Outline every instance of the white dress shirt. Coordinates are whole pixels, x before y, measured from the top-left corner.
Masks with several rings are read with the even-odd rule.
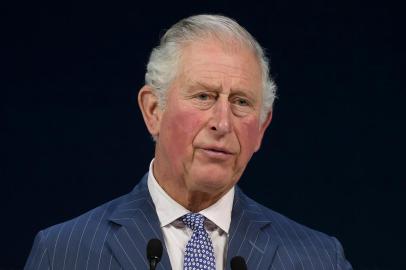
[[[153,174],[153,159],[150,165],[148,176],[148,188],[157,212],[164,238],[165,244],[171,263],[172,269],[177,270],[183,270],[184,251],[187,243],[192,235],[192,230],[185,225],[179,218],[190,212],[168,195],[157,182]],[[225,269],[226,263],[227,246],[229,234],[229,229],[231,221],[231,214],[234,196],[234,187],[229,191],[214,204],[198,213],[206,217],[205,226],[211,239],[213,244],[216,262],[216,269],[221,270]]]

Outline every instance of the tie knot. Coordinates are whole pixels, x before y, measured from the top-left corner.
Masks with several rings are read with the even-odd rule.
[[[185,225],[192,229],[193,231],[200,230],[204,230],[204,225],[205,217],[202,215],[198,213],[188,213],[182,217],[182,221],[183,221]]]

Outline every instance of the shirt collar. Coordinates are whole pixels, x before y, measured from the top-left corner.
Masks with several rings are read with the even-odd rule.
[[[150,164],[148,176],[148,188],[153,202],[155,206],[161,227],[166,226],[186,214],[191,212],[178,203],[167,194],[157,182],[153,174],[153,159]],[[199,212],[201,214],[214,223],[225,232],[228,233],[231,221],[231,214],[235,190],[235,188],[233,187],[215,203],[207,208]]]
[[[147,181],[149,191],[153,202],[155,206],[158,217],[159,218],[161,227],[163,227],[169,224],[178,219],[184,215],[190,212],[190,211],[186,209],[169,196],[162,188],[158,183],[155,178],[153,174],[153,159],[150,164],[148,176],[148,183]]]
[[[203,215],[214,223],[224,231],[228,234],[230,226],[231,220],[231,215],[233,203],[235,189],[233,186],[227,193],[220,198],[217,202],[205,209],[199,212],[199,213]]]

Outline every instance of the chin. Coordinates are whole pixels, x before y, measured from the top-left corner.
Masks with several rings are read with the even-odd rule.
[[[224,176],[218,175],[218,176],[210,174],[205,176],[201,175],[195,178],[194,178],[192,186],[193,185],[194,190],[202,192],[211,194],[215,194],[222,193],[227,191],[234,185],[234,181],[231,180],[229,175],[222,175]]]

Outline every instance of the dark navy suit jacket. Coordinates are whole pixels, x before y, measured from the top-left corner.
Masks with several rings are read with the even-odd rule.
[[[147,175],[140,182],[132,192],[105,204],[69,221],[53,226],[38,233],[26,265],[25,270],[62,269],[148,269],[149,265],[146,256],[146,244],[152,238],[158,238],[164,243],[163,238],[155,208],[147,188]],[[234,200],[227,256],[228,261],[233,257],[239,255],[245,258],[249,270],[258,269],[290,270],[295,269],[351,269],[351,265],[345,260],[340,243],[334,238],[308,228],[293,221],[249,199],[237,186]],[[164,247],[162,259],[157,268],[158,270],[171,269],[169,258]],[[227,269],[230,267],[228,262]]]

